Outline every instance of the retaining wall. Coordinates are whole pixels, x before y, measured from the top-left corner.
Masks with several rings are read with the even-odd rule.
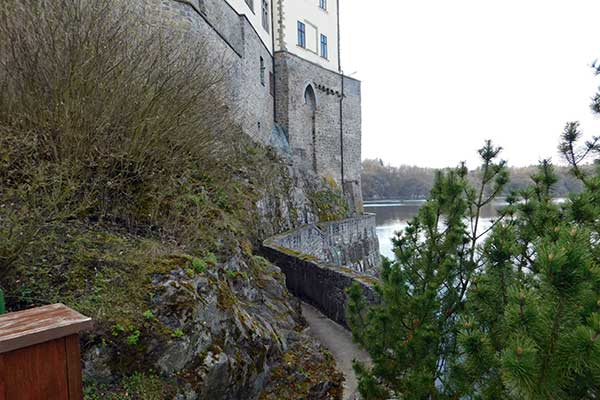
[[[287,286],[291,293],[316,307],[329,318],[347,327],[346,315],[347,299],[346,291],[355,281],[360,285],[367,300],[372,303],[378,302],[374,288],[378,280],[372,275],[368,275],[344,265],[343,260],[354,261],[354,265],[361,265],[356,256],[362,259],[364,252],[375,252],[377,263],[373,265],[371,272],[375,272],[379,265],[378,244],[374,228],[375,222],[373,214],[360,217],[317,225],[308,225],[296,230],[279,235],[264,241],[263,246],[264,255],[284,272]],[[371,254],[371,260],[375,263],[375,257]]]

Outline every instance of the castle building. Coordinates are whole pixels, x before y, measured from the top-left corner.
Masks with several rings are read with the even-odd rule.
[[[343,74],[340,47],[340,35],[339,0],[143,0],[143,11],[160,17],[160,23],[190,31],[190,40],[202,40],[208,44],[214,57],[225,66],[229,88],[227,97],[238,123],[254,140],[277,148],[288,156],[296,166],[310,170],[322,177],[332,179],[342,188],[346,196],[357,211],[362,211],[362,199],[360,179],[361,157],[361,83]]]

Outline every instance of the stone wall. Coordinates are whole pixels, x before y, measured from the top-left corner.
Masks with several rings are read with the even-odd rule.
[[[374,289],[375,279],[360,274],[350,269],[323,262],[314,257],[300,253],[280,245],[269,239],[263,243],[263,253],[269,260],[280,268],[286,277],[286,283],[288,290],[296,296],[313,305],[329,318],[344,326],[348,326],[346,318],[347,300],[346,290],[356,282],[360,285],[366,299],[372,304],[378,302],[378,297]]]
[[[269,238],[263,242],[263,254],[284,272],[288,289],[296,296],[313,305],[329,318],[347,327],[346,315],[347,301],[346,290],[356,282],[360,285],[367,300],[372,303],[379,301],[373,286],[377,283],[376,273],[379,268],[380,259],[378,242],[375,230],[375,215],[371,214],[345,220],[319,224],[310,224],[289,232]]]
[[[225,98],[235,120],[250,137],[266,145],[271,140],[274,124],[274,92],[270,86],[270,75],[274,73],[272,55],[246,17],[239,14],[224,0],[152,0],[143,0],[138,2],[132,2],[141,13],[144,20],[184,34],[186,39],[200,44],[215,67],[223,74],[224,92]],[[261,81],[261,57],[264,65],[264,81]]]
[[[380,262],[379,245],[375,229],[376,223],[374,215],[368,214],[362,216],[341,221],[306,225],[300,229],[282,234],[270,239],[273,244],[301,253],[334,265],[343,266],[362,274],[377,275]]]
[[[358,211],[362,211],[362,196],[360,192],[361,145],[361,86],[359,81],[346,77],[303,59],[286,51],[275,52],[276,93],[277,97],[276,120],[287,133],[291,150],[296,163],[315,170],[320,176],[333,178],[341,187],[342,181],[342,164],[344,169],[343,173],[344,189],[349,188],[349,198]],[[305,96],[306,91],[309,86],[315,91],[316,99],[315,128],[314,133]]]
[[[362,103],[361,82],[352,78],[344,77],[344,91],[345,95],[343,103],[343,120],[344,142],[344,191],[353,209],[357,209],[358,213],[363,213],[363,204],[361,183],[362,141]]]
[[[380,261],[379,244],[376,232],[376,221],[374,213],[342,221],[323,223],[318,225],[324,237],[324,260],[335,265],[343,265],[361,273],[367,273],[373,275],[377,275],[380,267]]]

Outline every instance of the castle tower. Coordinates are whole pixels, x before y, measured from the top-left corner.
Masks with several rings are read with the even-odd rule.
[[[277,124],[283,128],[287,135],[291,151],[296,162],[314,170],[320,176],[335,179],[357,211],[362,211],[362,197],[360,185],[361,151],[361,90],[360,81],[344,76],[341,68],[340,43],[339,0],[273,0],[274,25],[275,93],[275,119]]]

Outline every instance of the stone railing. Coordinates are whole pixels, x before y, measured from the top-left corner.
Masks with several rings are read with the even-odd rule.
[[[286,277],[287,286],[291,293],[316,307],[329,318],[347,327],[346,315],[347,297],[346,290],[355,282],[359,284],[367,300],[372,303],[377,302],[377,295],[374,289],[378,279],[374,276],[379,264],[378,244],[375,231],[375,219],[371,214],[360,217],[317,225],[309,225],[265,240],[263,244],[264,255],[282,270]],[[365,274],[363,270],[368,270],[371,274]]]
[[[324,244],[323,251],[325,256],[323,259],[328,262],[338,265],[343,265],[361,273],[367,273],[373,275],[378,275],[380,264],[379,244],[376,232],[376,219],[374,214],[366,214],[362,216],[350,219],[320,224],[318,226],[322,233],[324,238]]]
[[[272,243],[311,256],[328,263],[349,268],[358,272],[376,276],[380,262],[379,245],[375,229],[376,223],[374,214],[366,214],[361,216],[339,221],[307,225],[299,229],[276,236],[270,239]]]

